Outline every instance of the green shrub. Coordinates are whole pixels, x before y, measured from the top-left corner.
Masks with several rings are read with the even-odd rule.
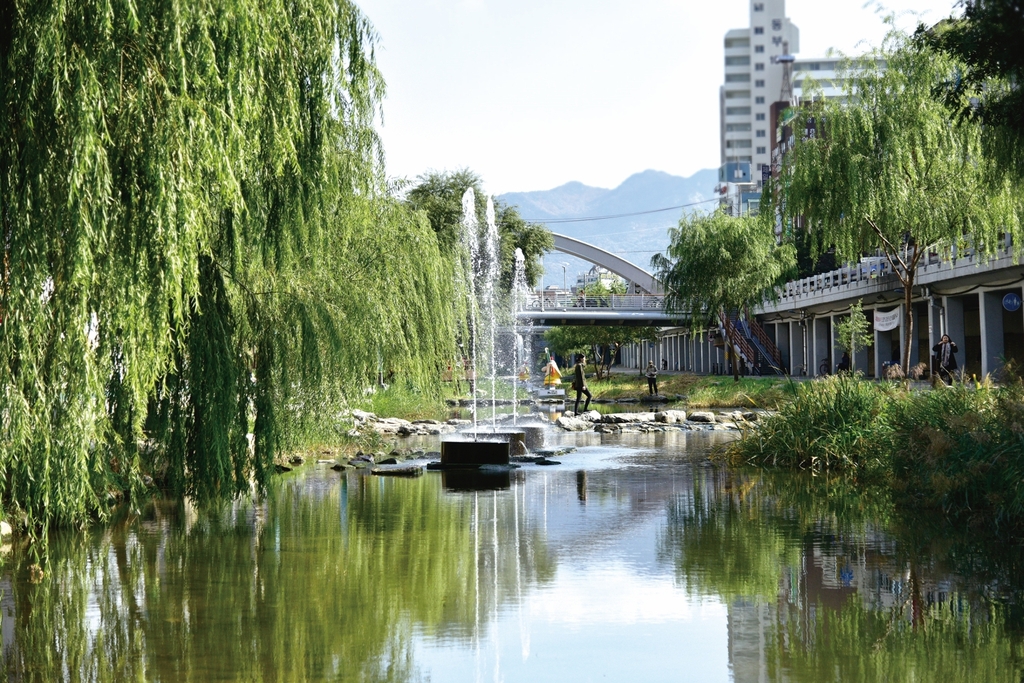
[[[804,383],[796,390],[796,398],[781,407],[777,414],[770,416],[727,449],[730,459],[760,466],[777,466],[825,471],[851,470],[860,471],[875,471],[884,465],[882,446],[889,441],[891,429],[885,409],[895,390],[891,387],[865,382],[855,377],[840,375],[819,381]]]

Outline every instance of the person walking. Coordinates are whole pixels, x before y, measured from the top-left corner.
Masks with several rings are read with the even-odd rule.
[[[652,361],[649,361],[645,374],[648,382],[649,394],[654,396],[658,396],[657,378],[658,372],[656,367]]]
[[[592,395],[587,386],[585,373],[586,355],[580,355],[577,360],[574,370],[574,378],[572,384],[572,388],[576,393],[574,411],[574,415],[579,415],[579,404],[581,395],[586,395],[586,401],[584,407],[584,412],[588,411]]]
[[[958,367],[957,362],[954,355],[957,351],[957,345],[951,340],[949,336],[944,334],[941,338],[939,343],[932,348],[935,355],[935,360],[938,366],[938,374],[948,386],[952,384],[953,376]]]

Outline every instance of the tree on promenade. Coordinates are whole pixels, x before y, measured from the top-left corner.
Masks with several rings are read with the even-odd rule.
[[[428,223],[385,193],[381,151],[373,127],[384,85],[373,59],[374,30],[349,0],[200,0],[184,3],[110,3],[76,0],[58,4],[14,0],[0,8],[0,370],[0,501],[6,513],[31,525],[78,524],[105,513],[108,501],[140,488],[143,460],[177,492],[199,500],[248,492],[265,484],[276,452],[309,425],[321,425],[369,383],[382,363],[413,381],[425,381],[453,348],[450,279]]]
[[[881,50],[847,66],[846,97],[798,108],[792,127],[797,133],[793,148],[784,156],[776,193],[768,192],[768,211],[779,211],[782,221],[802,220],[817,255],[834,246],[837,260],[856,260],[866,253],[881,250],[903,288],[905,341],[902,361],[903,373],[908,373],[913,334],[912,298],[920,260],[930,251],[972,248],[983,254],[992,254],[1005,244],[1004,235],[1012,236],[1017,249],[1021,248],[1021,197],[1006,179],[995,181],[981,142],[981,129],[976,121],[956,117],[932,95],[939,86],[957,77],[959,63],[894,31],[886,39]]]
[[[681,219],[677,228],[669,229],[670,243],[665,254],[654,255],[651,262],[666,290],[666,310],[675,313],[689,313],[694,325],[718,326],[719,316],[756,306],[773,297],[776,289],[795,266],[795,253],[791,245],[777,245],[770,217],[732,217],[719,210],[709,214],[692,214]],[[739,381],[738,348],[732,347],[734,380]]]
[[[1024,50],[1021,43],[1024,38],[1024,2],[1020,0],[962,0],[963,14],[958,18],[946,19],[931,27],[919,26],[915,38],[961,61],[962,66],[954,78],[943,84],[940,92],[944,101],[959,115],[983,123],[982,138],[986,154],[999,161],[999,166],[1016,174],[1017,178],[1024,178],[1024,90],[1020,87],[1024,80]]]

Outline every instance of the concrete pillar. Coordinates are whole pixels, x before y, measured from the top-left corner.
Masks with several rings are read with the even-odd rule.
[[[805,354],[804,341],[803,337],[804,329],[797,320],[786,324],[789,329],[790,361],[785,366],[791,374],[795,372],[799,372],[800,368],[806,363]]]
[[[815,318],[813,322],[814,330],[815,359],[814,366],[808,370],[812,376],[819,376],[819,367],[822,363],[830,358],[830,338],[831,334],[830,329],[830,318],[824,316],[819,318]]]
[[[982,358],[982,376],[995,372],[1003,365],[999,357],[1003,355],[1003,339],[1004,335],[1003,324],[1002,292],[983,292],[980,298],[980,311]]]
[[[830,331],[831,365],[830,372],[835,372],[835,369],[842,357],[843,350],[840,345],[837,333],[836,324],[842,320],[845,316],[836,316],[830,316]]]
[[[943,297],[943,306],[945,310],[945,328],[943,333],[948,335],[957,346],[959,350],[957,357],[958,363],[962,368],[965,364],[965,333],[963,300],[958,297]]]
[[[792,367],[791,362],[790,343],[791,337],[788,323],[784,325],[780,323],[776,325],[776,345],[780,352],[782,357],[782,363],[784,367]]]

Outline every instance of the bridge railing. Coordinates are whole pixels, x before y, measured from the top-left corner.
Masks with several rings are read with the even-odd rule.
[[[641,294],[634,295],[581,296],[583,295],[531,296],[526,301],[525,310],[539,311],[598,309],[633,310],[662,310],[664,306],[664,296],[659,295]]]

